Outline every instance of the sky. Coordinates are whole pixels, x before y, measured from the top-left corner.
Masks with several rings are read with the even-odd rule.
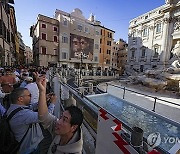
[[[16,22],[18,31],[22,34],[25,45],[32,47],[32,39],[29,34],[30,32],[30,27],[37,22],[37,18],[38,14],[41,14],[52,18],[55,14],[55,10],[58,9],[70,13],[76,8],[79,8],[83,13],[83,14],[87,20],[92,12],[95,15],[97,20],[101,21],[101,25],[106,27],[115,31],[114,38],[116,42],[120,38],[125,39],[123,40],[128,41],[128,33],[129,21],[136,17],[165,4],[165,0],[13,0],[15,1],[14,8],[15,6]]]

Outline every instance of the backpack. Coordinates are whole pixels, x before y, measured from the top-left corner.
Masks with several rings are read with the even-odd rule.
[[[5,112],[4,116],[0,119],[0,154],[16,154],[18,151],[20,147],[20,146],[24,139],[30,127],[29,125],[29,127],[25,134],[19,143],[15,138],[14,134],[11,129],[10,126],[9,121],[15,114],[21,110],[25,109],[21,107],[19,108],[18,108],[11,112],[9,116],[7,116]]]

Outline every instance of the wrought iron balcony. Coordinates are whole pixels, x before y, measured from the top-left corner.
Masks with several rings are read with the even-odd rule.
[[[159,62],[160,60],[159,56],[152,56],[151,58],[151,62]]]
[[[129,61],[134,61],[135,62],[136,61],[136,57],[130,57]]]
[[[147,56],[141,56],[139,59],[140,62],[144,61],[145,63],[147,60]]]

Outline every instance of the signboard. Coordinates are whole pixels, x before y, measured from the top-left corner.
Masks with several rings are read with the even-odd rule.
[[[92,39],[77,35],[73,34],[70,34],[70,47],[71,51],[70,58],[80,58],[82,52],[82,58],[84,59],[93,60],[93,54],[94,44],[94,40]]]

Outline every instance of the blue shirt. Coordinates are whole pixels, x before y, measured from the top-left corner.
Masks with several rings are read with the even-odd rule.
[[[6,110],[1,104],[0,102],[0,115],[3,116],[6,111]]]
[[[39,123],[38,116],[38,112],[34,112],[34,111],[30,109],[24,109],[22,110],[21,110],[14,115],[10,121],[10,125],[13,132],[17,141],[20,142],[27,130],[28,130],[28,132],[26,136],[21,145],[19,152],[21,154],[27,154],[32,152],[36,149],[38,145],[42,140],[44,138]],[[10,108],[8,109],[7,114],[8,115],[14,110],[19,107],[25,107],[27,108],[27,106],[19,105],[15,104],[11,104]],[[51,104],[48,111],[52,113],[54,109],[54,104]],[[29,130],[28,129],[30,124],[32,124],[32,126]]]
[[[20,84],[21,85],[19,86],[24,88],[27,84],[27,83],[28,82],[24,81]]]

